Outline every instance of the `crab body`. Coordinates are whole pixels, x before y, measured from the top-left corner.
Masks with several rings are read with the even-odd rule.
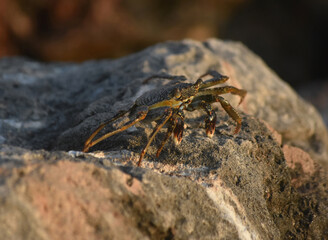
[[[219,102],[223,108],[237,123],[234,133],[238,133],[241,127],[241,118],[237,112],[221,95],[227,93],[235,94],[241,97],[240,104],[246,95],[246,90],[239,89],[231,86],[227,86],[215,88],[208,88],[218,84],[226,82],[229,78],[215,71],[211,71],[199,77],[196,83],[178,83],[174,85],[166,86],[146,92],[137,99],[134,104],[129,110],[120,112],[108,121],[101,124],[91,135],[84,144],[83,152],[87,152],[90,148],[99,142],[132,126],[141,121],[157,121],[157,124],[150,136],[147,144],[141,152],[138,164],[139,167],[142,160],[149,146],[158,132],[164,125],[168,125],[167,132],[158,149],[156,156],[158,157],[169,137],[173,134],[173,139],[176,144],[180,143],[182,139],[184,127],[184,111],[192,111],[200,109],[204,110],[207,115],[205,118],[205,125],[206,133],[209,137],[213,136],[215,130],[216,116],[215,112],[211,108],[211,103]],[[108,124],[118,119],[127,116],[128,121],[124,125],[117,129],[104,135],[93,141],[94,137]],[[185,76],[175,76],[167,75],[160,78],[185,80]],[[209,75],[213,77],[205,81],[202,78]],[[148,80],[159,76],[156,75],[145,80]]]
[[[183,103],[187,101],[192,100],[197,93],[198,89],[195,88],[194,84],[188,83],[180,83],[172,86],[165,86],[159,89],[155,89],[147,92],[142,95],[136,99],[135,104],[138,106],[147,105],[151,111],[151,109],[155,109],[161,107],[170,107],[174,108],[178,107]]]

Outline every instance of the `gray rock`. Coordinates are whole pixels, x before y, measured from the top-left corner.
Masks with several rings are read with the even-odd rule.
[[[45,64],[18,58],[7,58],[0,60],[0,134],[0,230],[7,239],[27,238],[32,239],[172,239],[305,239],[313,239],[326,233],[328,224],[326,173],[328,158],[328,134],[321,118],[314,107],[304,101],[257,57],[239,43],[211,39],[202,43],[189,40],[159,44],[143,51],[117,60],[90,61],[80,64],[49,63]],[[232,134],[235,124],[219,107],[216,132],[212,139],[207,137],[204,132],[203,113],[197,111],[186,114],[187,124],[182,142],[177,147],[170,140],[159,157],[155,158],[156,148],[166,132],[160,132],[147,153],[140,169],[135,167],[140,152],[155,124],[139,124],[134,128],[116,135],[94,146],[89,154],[80,154],[84,142],[96,127],[122,109],[126,109],[144,92],[170,83],[169,80],[154,79],[144,85],[143,80],[154,73],[166,73],[186,76],[189,82],[195,82],[199,76],[212,68],[230,77],[227,84],[248,90],[248,95],[238,109],[243,119],[242,130],[236,135]],[[238,105],[239,98],[226,94],[225,98],[234,106]],[[109,125],[103,132],[111,130]]]

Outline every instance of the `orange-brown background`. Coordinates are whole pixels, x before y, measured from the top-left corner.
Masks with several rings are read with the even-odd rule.
[[[63,0],[1,0],[0,7],[0,56],[20,55],[43,61],[81,61],[89,59],[120,57],[142,49],[150,45],[167,40],[179,40],[185,38],[190,38],[201,40],[212,37],[242,41],[250,48],[258,54],[284,79],[296,87],[308,81],[328,79],[328,67],[327,63],[328,55],[328,0],[322,0],[211,0]]]

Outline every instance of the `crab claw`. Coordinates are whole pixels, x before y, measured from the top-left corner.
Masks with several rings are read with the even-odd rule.
[[[238,104],[238,106],[242,103],[247,93],[245,90],[240,89],[239,92],[240,90],[240,100]]]
[[[205,122],[206,135],[211,138],[213,137],[215,131],[215,127],[217,118],[215,113],[213,113],[213,114],[206,117]]]
[[[183,135],[184,127],[184,123],[182,119],[180,118],[179,118],[176,120],[177,122],[173,132],[173,139],[175,144],[178,145],[179,145],[182,139]]]

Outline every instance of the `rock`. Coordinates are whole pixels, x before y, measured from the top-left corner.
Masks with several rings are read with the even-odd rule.
[[[304,101],[286,84],[282,81],[257,57],[239,43],[211,39],[203,42],[189,40],[158,44],[143,51],[117,60],[90,61],[80,64],[49,63],[45,64],[19,58],[5,58],[0,61],[0,92],[3,97],[0,103],[0,134],[1,138],[0,161],[0,231],[8,239],[173,239],[313,239],[324,237],[328,230],[327,172],[328,134],[321,118],[314,107]],[[181,145],[176,146],[170,140],[159,157],[155,157],[156,150],[166,131],[160,132],[150,147],[140,168],[136,167],[140,151],[145,145],[155,123],[139,124],[92,147],[90,153],[81,154],[84,142],[100,123],[107,120],[120,110],[128,109],[137,97],[146,91],[170,84],[169,80],[154,79],[146,83],[142,81],[154,73],[166,73],[186,76],[188,82],[195,82],[199,76],[211,68],[231,77],[227,84],[248,90],[248,96],[238,109],[243,119],[242,128],[239,134],[233,135],[234,123],[219,107],[216,134],[211,138],[206,137],[204,130],[203,113],[196,111],[186,113],[186,127]],[[239,98],[226,94],[225,98],[234,106],[238,105]],[[111,130],[109,125],[103,132]]]
[[[327,127],[328,125],[328,97],[327,93],[328,89],[328,79],[324,79],[321,81],[311,81],[311,83],[304,85],[303,86],[298,88],[298,91],[301,96],[305,99],[314,104],[314,105],[318,110],[323,118],[323,119]]]

